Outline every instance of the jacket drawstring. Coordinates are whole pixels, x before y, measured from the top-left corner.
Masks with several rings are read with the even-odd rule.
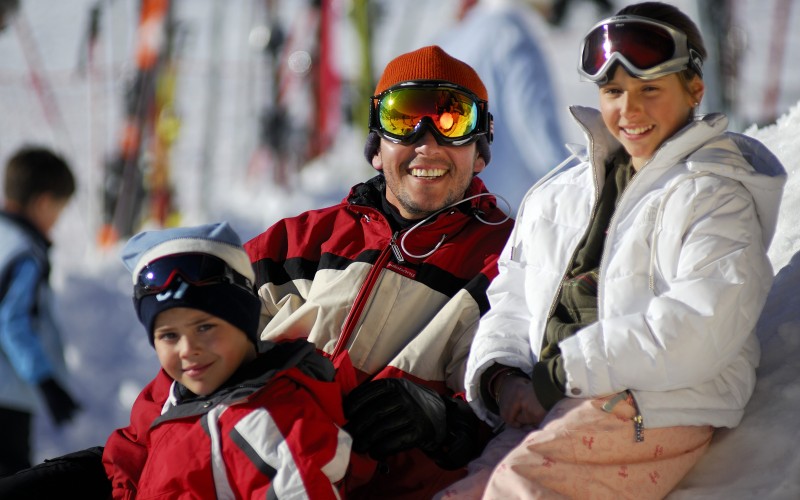
[[[405,245],[405,241],[409,234],[443,212],[463,203],[483,196],[493,196],[504,201],[509,210],[505,218],[498,222],[491,222],[482,218],[475,212],[471,213],[477,220],[487,225],[501,225],[511,218],[510,211],[511,207],[509,202],[505,198],[498,194],[486,192],[488,193],[480,193],[465,198],[443,208],[433,213],[415,224],[406,231],[400,239],[400,247],[407,256],[417,259],[423,259],[428,257],[441,247],[448,235],[443,234],[438,243],[427,253],[418,255],[413,254],[406,249]]]

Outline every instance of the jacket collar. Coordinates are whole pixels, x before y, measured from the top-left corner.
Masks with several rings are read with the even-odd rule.
[[[662,144],[641,171],[651,178],[679,163],[684,163],[687,170],[693,175],[712,175],[732,179],[742,184],[752,195],[758,215],[762,222],[762,239],[767,247],[771,241],[778,216],[779,203],[786,180],[786,173],[782,164],[765,146],[755,139],[738,133],[726,132],[729,120],[723,113],[712,113],[696,117]],[[596,109],[572,105],[570,112],[585,132],[589,143],[588,152],[583,152],[584,160],[591,161],[596,178],[601,185],[605,159],[622,146],[604,126],[600,112]]]
[[[669,168],[712,139],[720,135],[727,129],[728,119],[723,113],[711,113],[696,117],[662,144],[647,163],[645,167],[651,170]],[[596,168],[603,165],[608,157],[622,147],[621,143],[613,136],[603,122],[601,113],[597,109],[581,106],[571,106],[570,111],[575,119],[586,135],[589,146],[581,156],[592,163]]]
[[[257,358],[241,367],[222,386],[209,396],[197,396],[180,383],[174,381],[170,389],[170,394],[162,410],[162,415],[153,422],[152,428],[165,421],[206,414],[220,404],[228,404],[245,399],[264,388],[271,379],[279,372],[295,367],[309,377],[324,381],[333,381],[335,374],[333,366],[328,359],[318,354],[314,345],[304,340],[291,341],[293,342],[270,343]]]

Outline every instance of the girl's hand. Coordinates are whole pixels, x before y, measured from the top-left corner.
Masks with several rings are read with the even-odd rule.
[[[516,428],[528,425],[537,426],[544,418],[547,412],[539,402],[532,387],[532,383],[527,377],[517,376],[508,376],[499,381],[496,393],[501,418],[510,426]]]

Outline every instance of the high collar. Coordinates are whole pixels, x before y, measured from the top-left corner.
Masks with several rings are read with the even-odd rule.
[[[241,367],[219,388],[209,396],[198,396],[175,380],[170,389],[170,395],[162,411],[162,415],[153,422],[153,427],[167,420],[204,414],[218,404],[229,403],[245,399],[261,389],[279,372],[296,367],[307,376],[324,381],[332,381],[335,375],[335,371],[330,361],[326,358],[317,354],[315,346],[304,340],[298,340],[278,343],[268,343],[257,358]]]
[[[682,164],[690,176],[711,175],[727,178],[742,184],[752,195],[758,215],[762,222],[764,244],[768,246],[772,238],[786,176],[785,168],[774,154],[756,139],[742,134],[727,131],[728,119],[723,113],[712,113],[695,117],[662,144],[636,176],[655,179],[677,164]],[[593,165],[596,177],[602,171],[605,159],[622,146],[605,127],[600,112],[596,109],[572,105],[570,110],[585,132],[589,142],[588,159]]]

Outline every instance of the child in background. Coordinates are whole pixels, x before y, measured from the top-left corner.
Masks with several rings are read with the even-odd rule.
[[[137,399],[132,409],[131,422],[146,418],[148,433],[145,449],[137,456],[114,446],[133,426],[113,432],[105,448],[102,461],[112,482],[114,498],[145,498],[187,495],[194,497],[238,498],[338,498],[338,490],[349,464],[351,439],[340,427],[344,424],[340,388],[334,380],[334,366],[305,340],[263,344],[258,354],[260,302],[252,286],[254,276],[250,261],[234,231],[224,223],[145,232],[132,237],[123,250],[123,262],[132,273],[136,313],[145,327],[163,370],[151,384],[170,384],[169,397],[159,416],[144,415]]]
[[[50,264],[48,252],[51,245],[49,234],[75,190],[75,180],[67,162],[49,150],[37,147],[26,147],[17,151],[7,162],[5,168],[3,209],[0,213],[0,323],[0,444],[0,478],[30,466],[32,417],[38,410],[37,394],[42,397],[55,425],[61,425],[70,420],[79,407],[66,389],[67,370],[63,354],[62,340],[54,312],[53,296],[49,281]]]

